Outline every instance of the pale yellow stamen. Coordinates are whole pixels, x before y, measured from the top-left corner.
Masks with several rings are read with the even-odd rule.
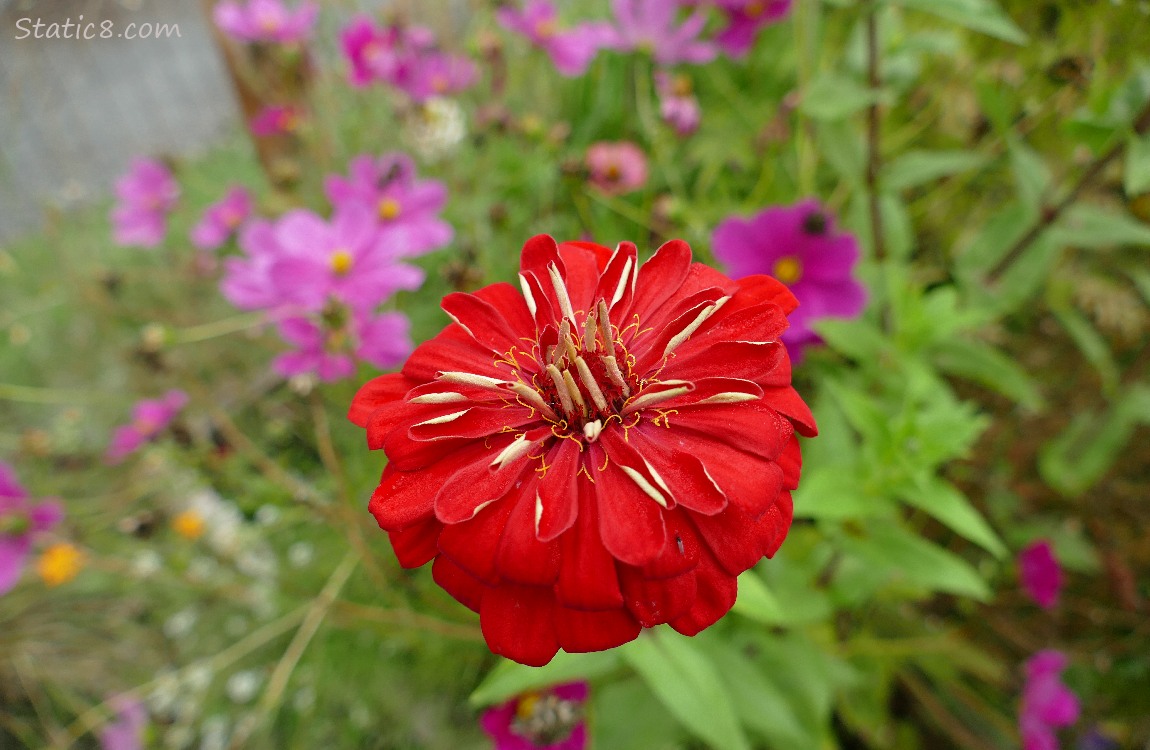
[[[354,261],[353,256],[346,250],[340,249],[333,253],[330,260],[331,269],[337,275],[342,276],[346,275],[351,271]]]
[[[382,198],[378,205],[378,214],[380,218],[385,221],[389,221],[395,219],[401,214],[402,208],[399,202],[391,198]]]

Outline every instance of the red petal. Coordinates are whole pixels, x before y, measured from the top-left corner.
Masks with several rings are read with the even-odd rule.
[[[757,344],[727,341],[720,341],[704,349],[689,349],[680,356],[672,356],[659,376],[663,379],[680,378],[694,381],[704,378],[717,377],[749,380],[763,386],[789,385],[791,372],[785,349],[780,343]]]
[[[784,489],[793,490],[797,488],[801,471],[802,461],[800,445],[797,436],[792,436],[783,451],[776,460],[783,472],[784,480]]]
[[[388,536],[400,564],[405,568],[415,568],[423,565],[433,559],[438,551],[437,539],[444,526],[432,517],[426,520],[403,529],[389,531]]]
[[[531,336],[535,333],[534,322],[520,288],[516,284],[497,283],[482,288],[472,293],[477,297],[495,307],[505,319],[509,328],[519,336]]]
[[[505,584],[487,590],[483,595],[480,610],[481,628],[490,649],[495,653],[529,666],[543,666],[553,658],[559,647],[554,621],[555,604],[551,592],[545,588],[510,584]]]
[[[769,511],[757,521],[738,507],[729,507],[725,512],[716,516],[696,516],[691,519],[698,530],[704,544],[725,571],[734,577],[757,564],[764,556],[765,549],[773,543],[778,532],[778,518],[772,518]],[[700,567],[707,554],[701,554]]]
[[[809,408],[794,388],[788,385],[783,387],[775,388],[765,388],[764,402],[791,420],[795,425],[796,432],[805,437],[815,437],[818,433],[814,418]]]
[[[785,539],[793,520],[793,500],[790,492],[781,492],[775,504],[759,523],[772,529],[771,533],[765,541],[763,552],[766,557],[773,557]]]
[[[559,573],[559,543],[554,541],[547,543],[537,540],[535,530],[535,493],[524,492],[514,498],[514,508],[507,520],[497,554],[496,565],[498,571],[504,578],[517,583],[536,585],[549,585],[555,582]]]
[[[520,272],[525,274],[532,271],[542,280],[548,279],[547,267],[554,262],[562,273],[565,268],[563,261],[559,254],[559,246],[553,238],[548,235],[541,234],[531,237],[524,245],[521,255]]]
[[[459,462],[454,465],[462,467],[444,482],[435,497],[434,505],[436,515],[443,523],[454,524],[469,520],[484,504],[502,497],[514,488],[517,482],[525,481],[524,473],[529,470],[531,463],[526,454],[496,467],[491,463],[512,440],[507,435],[489,440],[492,447],[468,463]],[[450,457],[443,462],[452,462]]]
[[[455,438],[480,438],[501,433],[538,419],[529,409],[512,402],[511,406],[488,408],[468,408],[467,402],[459,402],[452,405],[454,409],[444,414],[423,420],[412,425],[408,433],[409,438],[416,441],[431,441]],[[460,411],[466,412],[447,421],[435,421]]]
[[[633,302],[627,317],[636,314],[644,321],[656,310],[663,306],[666,301],[681,288],[691,267],[691,251],[687,243],[680,240],[673,240],[662,245],[656,252],[639,270]]]
[[[728,302],[697,332],[676,350],[676,360],[685,361],[697,355],[710,356],[706,349],[722,342],[773,342],[778,340],[788,327],[787,321],[778,305],[767,303],[737,311],[729,311],[732,302]]]
[[[614,310],[619,317],[623,318],[623,313],[629,309],[635,289],[639,262],[635,244],[628,242],[619,243],[603,271],[594,292],[592,304],[597,304],[598,299],[603,299],[608,306],[609,311]],[[616,301],[616,293],[620,295]]]
[[[631,565],[643,565],[653,560],[661,551],[666,541],[666,534],[661,506],[611,459],[603,471],[597,471],[604,461],[603,438],[613,433],[605,432],[598,443],[592,444],[589,459],[597,467],[591,470],[595,481],[595,494],[598,500],[600,533],[605,547],[617,559]]]
[[[603,545],[600,536],[598,518],[593,486],[584,478],[579,478],[579,510],[574,526],[559,539],[561,546],[561,571],[555,591],[560,604],[567,607],[588,610],[617,609],[623,607],[623,599],[619,587],[615,560]]]
[[[670,417],[672,433],[677,437],[690,437],[687,433],[692,432],[707,436],[711,441],[717,441],[766,458],[773,459],[780,455],[793,434],[794,429],[791,423],[762,401],[749,401],[726,405],[699,405],[682,407]],[[696,441],[688,441],[688,445],[683,446],[684,450],[691,451],[690,443]],[[710,471],[712,466],[704,461]]]
[[[670,621],[671,627],[684,635],[692,636],[716,622],[731,609],[737,597],[737,577],[726,574],[708,554],[704,553],[696,570],[697,588],[696,597],[690,609],[684,614]]]
[[[435,559],[432,569],[433,580],[449,594],[462,604],[476,613],[480,612],[480,606],[484,593],[488,589],[480,581],[442,555]]]
[[[582,455],[579,444],[572,440],[557,440],[557,445],[552,448],[546,459],[548,467],[538,486],[537,490],[541,511],[537,524],[537,538],[542,541],[550,541],[557,538],[574,524],[578,508],[577,474],[581,465]]]
[[[773,277],[766,275],[751,275],[739,279],[740,294],[749,293],[759,300],[777,304],[787,316],[796,309],[799,303],[788,287]]]
[[[459,292],[454,292],[444,297],[441,303],[441,308],[480,345],[492,352],[502,355],[509,351],[513,346],[521,345],[519,336],[533,333],[534,327],[518,333],[511,328],[501,310],[476,295]],[[511,288],[510,285],[503,283],[504,287]]]
[[[775,501],[783,486],[782,470],[773,461],[741,451],[731,446],[708,439],[683,440],[686,451],[698,457],[728,499],[728,508],[739,508],[753,518],[761,517]]]
[[[348,414],[349,420],[361,427],[366,427],[369,418],[373,411],[382,406],[402,399],[413,384],[400,373],[391,373],[374,378],[361,387],[353,398]]]
[[[474,518],[466,522],[451,524],[444,527],[438,538],[438,550],[470,574],[488,584],[498,584],[500,580],[496,568],[496,555],[509,517],[514,507],[514,499],[506,498],[482,509]]]
[[[600,277],[612,253],[611,249],[593,243],[583,242],[564,242],[558,247],[565,266],[564,278],[574,310],[588,312],[595,303],[594,297],[600,281]]]
[[[429,382],[435,380],[437,373],[448,371],[465,372],[503,379],[511,377],[511,369],[506,366],[498,366],[488,349],[480,345],[460,326],[452,324],[437,335],[417,347],[404,365],[402,373],[411,380],[417,382]]]
[[[677,449],[670,443],[660,439],[665,437],[665,429],[646,424],[641,424],[629,432],[630,443],[651,465],[667,485],[676,504],[706,515],[712,515],[726,508],[727,499],[722,490],[707,472],[706,468],[698,458],[689,452]],[[672,531],[668,528],[669,538]]]
[[[635,639],[641,631],[641,626],[631,614],[623,609],[610,610],[601,612],[591,612],[564,608],[558,605],[555,610],[555,624],[560,646],[568,653],[582,653],[605,650],[622,645]]]
[[[664,579],[676,577],[696,567],[700,552],[700,540],[685,511],[672,511],[664,515],[667,526],[667,536],[666,543],[656,558],[637,570],[643,577],[649,579]]]
[[[637,569],[621,565],[620,579],[627,607],[643,627],[655,627],[685,614],[691,607],[697,596],[696,572],[691,570],[672,578],[662,579],[649,579],[642,576]]]
[[[380,483],[374,491],[369,503],[369,509],[383,530],[404,529],[433,515],[435,493],[455,466],[446,462],[442,462],[419,472],[402,472],[389,463],[383,471]]]

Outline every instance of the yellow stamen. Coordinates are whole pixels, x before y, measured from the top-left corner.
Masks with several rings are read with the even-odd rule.
[[[333,253],[330,260],[332,271],[336,274],[342,276],[350,272],[353,264],[353,257],[348,251],[340,249]]]
[[[781,282],[788,285],[793,284],[801,278],[802,272],[802,263],[797,257],[788,255],[781,258],[775,263],[772,271],[772,275]]]
[[[553,36],[557,30],[556,24],[554,19],[544,19],[536,23],[534,29],[536,36],[542,39],[547,39]]]
[[[50,546],[43,552],[37,562],[37,572],[46,585],[52,587],[63,584],[75,578],[83,567],[84,555],[75,545],[68,543],[58,543]]]
[[[193,510],[187,510],[173,518],[171,524],[174,530],[181,536],[191,540],[196,540],[204,533],[205,527],[205,522],[201,515]]]
[[[378,205],[378,213],[380,218],[386,221],[395,219],[401,214],[401,206],[396,200],[389,198],[383,198]]]
[[[765,11],[765,4],[760,0],[756,0],[755,2],[751,2],[745,7],[744,11],[749,18],[755,19],[762,15]]]
[[[519,699],[516,708],[516,716],[521,720],[526,720],[532,717],[536,707],[540,700],[540,695],[532,692],[526,694]]]

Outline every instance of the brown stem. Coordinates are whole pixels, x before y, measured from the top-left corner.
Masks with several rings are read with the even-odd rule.
[[[1075,203],[1083,191],[1097,180],[1110,165],[1122,155],[1125,149],[1125,141],[1119,141],[1093,162],[1081,176],[1064,198],[1055,205],[1044,208],[1040,216],[1024,235],[1015,242],[1002,258],[987,274],[987,282],[992,284],[999,280],[1009,267],[1042,235],[1044,231],[1056,222],[1067,209]],[[1133,123],[1133,131],[1140,136],[1150,131],[1150,103],[1149,101]]]

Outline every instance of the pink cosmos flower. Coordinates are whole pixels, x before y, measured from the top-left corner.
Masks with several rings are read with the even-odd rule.
[[[263,219],[257,219],[250,222],[240,230],[238,243],[243,255],[224,260],[225,273],[221,283],[221,291],[226,299],[238,308],[246,310],[273,309],[287,303],[282,292],[271,279],[271,269],[280,258],[288,254],[276,238],[274,222]]]
[[[297,349],[281,355],[272,363],[275,371],[286,377],[304,374],[314,374],[322,381],[330,383],[354,375],[357,361],[364,361],[382,369],[389,369],[401,364],[412,350],[409,319],[399,312],[386,312],[374,317],[362,311],[352,311],[339,306],[330,306],[318,321],[309,317],[291,317],[280,321],[277,327],[282,337]]]
[[[340,36],[342,49],[350,64],[349,79],[354,86],[363,87],[374,81],[397,83],[409,77],[409,69],[421,52],[434,46],[434,33],[425,27],[410,25],[393,25],[386,27],[378,26],[371,17],[362,14],[356,16],[341,32]]]
[[[793,361],[800,361],[804,347],[822,341],[811,328],[811,323],[829,317],[851,318],[860,315],[866,304],[866,289],[851,276],[859,255],[858,242],[852,235],[835,230],[833,218],[812,198],[790,206],[771,206],[748,219],[730,217],[716,227],[712,239],[714,254],[735,277],[757,274],[770,274],[788,286],[799,302],[799,308],[789,316],[790,327],[781,337],[791,350]]]
[[[679,4],[666,0],[612,0],[611,5],[616,22],[603,42],[604,47],[626,52],[643,51],[650,52],[659,65],[672,65],[678,63],[705,63],[714,59],[718,52],[713,44],[698,39],[706,22],[706,14],[698,9],[680,25],[675,26]]]
[[[698,101],[692,92],[691,80],[686,76],[672,76],[664,71],[655,71],[656,88],[660,98],[660,110],[663,120],[681,136],[688,136],[698,129],[701,118],[701,112]]]
[[[302,2],[294,12],[290,10],[279,0],[249,0],[246,4],[233,0],[225,0],[214,7],[213,16],[218,28],[239,41],[286,44],[302,42],[310,37],[319,14],[319,6],[311,2]]]
[[[332,298],[360,310],[370,310],[397,291],[418,289],[425,276],[421,269],[399,262],[400,253],[380,232],[372,212],[362,205],[346,204],[339,207],[330,223],[304,209],[293,210],[281,217],[275,227],[275,244],[287,252],[272,261],[268,269],[269,279],[277,290],[279,299],[308,311],[321,311]]]
[[[648,176],[647,160],[642,150],[633,142],[597,142],[588,148],[586,159],[590,183],[600,191],[609,195],[629,193],[640,188],[646,183]]]
[[[105,725],[100,735],[101,750],[143,750],[143,731],[147,724],[148,716],[147,709],[139,700],[126,696],[120,696],[111,702],[117,713],[115,720]]]
[[[34,504],[29,502],[28,494],[16,479],[15,473],[9,465],[0,460],[0,595],[6,594],[14,588],[20,577],[36,537],[48,532],[63,519],[63,507],[58,501],[48,500]]]
[[[1067,657],[1057,650],[1044,650],[1031,657],[1025,664],[1025,683],[1022,694],[1019,721],[1023,750],[1059,750],[1056,728],[1070,726],[1077,721],[1080,709],[1077,697],[1061,682],[1061,674],[1067,665]]]
[[[547,690],[528,692],[485,712],[481,719],[481,727],[493,739],[495,750],[584,750],[587,745],[586,729],[582,714],[582,704],[587,700],[588,688],[587,682],[575,682],[556,686]]]
[[[439,52],[429,52],[422,55],[411,68],[408,76],[395,85],[410,96],[413,101],[421,103],[433,98],[458,93],[472,86],[478,80],[478,69],[474,63],[466,57]]]
[[[118,463],[164,431],[179,412],[187,404],[188,396],[183,390],[171,390],[160,399],[139,401],[132,409],[132,423],[116,428],[105,457],[108,463]]]
[[[508,30],[525,36],[531,43],[548,53],[560,74],[570,77],[582,75],[603,45],[615,38],[613,29],[607,23],[583,23],[564,31],[559,28],[556,9],[549,0],[528,0],[521,11],[509,5],[499,8],[496,13],[498,23]]]
[[[759,32],[763,27],[780,21],[787,16],[791,9],[792,0],[714,0],[726,17],[727,25],[715,36],[715,41],[728,56],[738,58],[745,56],[752,46]]]
[[[231,238],[251,214],[253,207],[251,195],[245,188],[237,186],[230,189],[222,199],[207,208],[198,224],[191,231],[190,238],[193,244],[202,250],[216,250]]]
[[[1062,572],[1051,545],[1048,540],[1038,540],[1026,547],[1019,555],[1018,561],[1022,585],[1028,594],[1044,609],[1055,607],[1062,584]]]
[[[291,134],[297,132],[302,116],[301,110],[297,107],[292,105],[268,105],[263,108],[251,119],[249,126],[252,133],[257,136],[262,137]]]
[[[168,168],[160,161],[144,158],[134,158],[128,171],[115,182],[116,203],[111,214],[115,242],[124,246],[157,247],[163,240],[167,230],[166,217],[174,208],[179,196],[179,188]]]
[[[406,257],[419,255],[449,244],[455,235],[452,226],[438,217],[447,200],[447,186],[437,181],[416,179],[414,161],[404,153],[392,152],[375,159],[364,154],[351,160],[348,177],[330,175],[325,182],[325,193],[337,209],[350,205],[362,206],[374,214],[379,224],[380,242],[387,245],[396,255]]]

